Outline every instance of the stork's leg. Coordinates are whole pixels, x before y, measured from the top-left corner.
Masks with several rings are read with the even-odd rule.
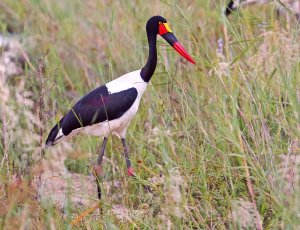
[[[124,138],[122,138],[122,142],[124,149],[124,153],[126,161],[128,176],[134,176],[134,171],[131,165],[131,162],[129,156],[129,152],[128,147],[126,143],[126,139]]]
[[[96,175],[97,190],[99,201],[101,198],[101,194],[100,179],[99,179],[102,169],[101,170],[101,165],[105,151],[107,140],[107,139],[105,136],[101,147],[101,149],[100,154],[98,158],[97,163],[94,168],[95,175]]]
[[[135,178],[136,178],[136,174],[135,176],[134,171],[131,165],[131,162],[129,156],[129,152],[128,147],[126,143],[126,139],[124,139],[126,138],[122,139],[122,143],[124,148],[124,153],[126,161],[128,176]],[[151,188],[147,185],[143,185],[144,189],[148,192],[151,193]]]
[[[126,139],[124,138],[122,138],[122,142],[124,149],[124,153],[126,161],[128,176],[135,178],[136,178],[136,174],[135,176],[134,171],[131,165],[131,162],[129,156],[129,152],[128,147],[126,143]],[[144,189],[148,192],[151,193],[151,188],[147,185],[143,185]]]

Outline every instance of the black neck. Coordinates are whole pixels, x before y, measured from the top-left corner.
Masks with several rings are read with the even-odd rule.
[[[145,82],[149,82],[155,70],[157,62],[157,58],[156,39],[156,33],[147,33],[148,40],[149,46],[149,54],[148,59],[146,64],[142,69],[140,74],[142,78]]]

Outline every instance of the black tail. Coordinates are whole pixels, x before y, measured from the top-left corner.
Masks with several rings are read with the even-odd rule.
[[[60,138],[64,136],[62,132],[61,134],[63,135],[57,136],[61,127],[61,126],[63,119],[63,117],[52,129],[50,132],[46,141],[46,147],[49,147],[55,145]]]
[[[230,15],[235,9],[233,8],[234,2],[233,0],[230,0],[226,8],[225,13],[226,16]]]
[[[50,132],[46,141],[46,147],[49,147],[55,144],[55,140],[59,130],[58,127],[57,123],[52,129]]]

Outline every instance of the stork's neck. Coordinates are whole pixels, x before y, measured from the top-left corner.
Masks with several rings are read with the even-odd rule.
[[[156,39],[156,33],[147,33],[149,48],[149,54],[148,59],[146,64],[142,69],[140,74],[142,78],[145,82],[149,82],[155,70],[157,62],[157,58]]]

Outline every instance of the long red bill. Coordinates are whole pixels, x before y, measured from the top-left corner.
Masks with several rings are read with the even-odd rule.
[[[187,52],[181,44],[178,41],[173,44],[173,48],[183,57],[192,63],[195,64],[195,62],[192,58]]]

